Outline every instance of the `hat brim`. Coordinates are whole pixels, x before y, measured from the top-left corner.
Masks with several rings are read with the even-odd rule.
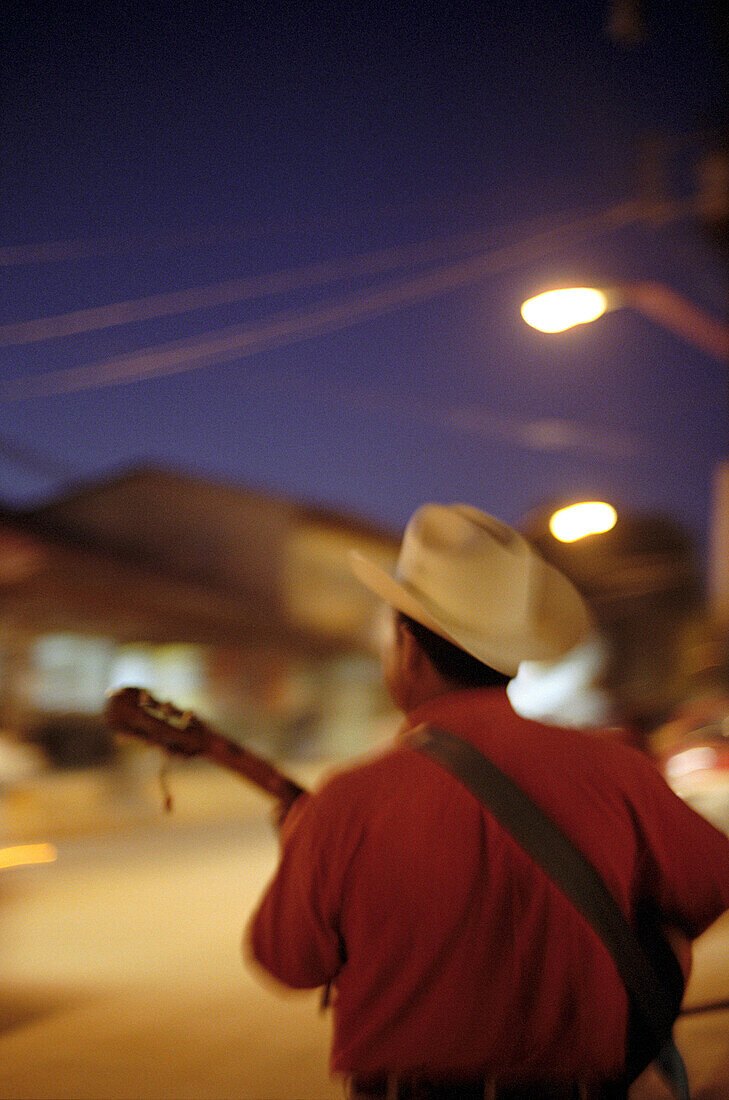
[[[591,630],[591,620],[584,601],[568,579],[546,563],[543,564],[550,574],[552,592],[551,597],[561,608],[561,618],[571,623],[572,627],[568,634],[563,633],[558,637],[553,634],[531,639],[530,644],[526,645],[523,637],[502,636],[493,637],[465,630],[452,622],[419,593],[415,592],[378,565],[354,550],[349,553],[349,564],[354,575],[372,592],[394,608],[461,648],[485,664],[509,676],[515,676],[522,661],[527,660],[556,661],[581,641]]]

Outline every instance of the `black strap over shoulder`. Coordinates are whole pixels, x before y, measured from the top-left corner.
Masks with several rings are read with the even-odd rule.
[[[632,1080],[654,1057],[678,1100],[689,1100],[689,1089],[685,1066],[672,1038],[672,1028],[680,1007],[683,990],[683,977],[676,959],[671,991],[660,982],[641,945],[595,868],[552,820],[525,794],[517,784],[471,744],[445,731],[423,724],[411,732],[408,739],[410,746],[434,759],[459,780],[493,815],[568,898],[589,923],[607,946],[630,996],[632,1007],[639,1020],[638,1028],[654,1041],[646,1043],[649,1053],[645,1059],[628,1052],[628,1072]]]

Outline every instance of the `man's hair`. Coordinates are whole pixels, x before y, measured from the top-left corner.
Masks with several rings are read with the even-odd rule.
[[[460,687],[468,688],[477,687],[505,687],[509,682],[511,677],[485,664],[462,649],[404,614],[398,611],[397,618],[412,635],[439,674],[445,679]]]

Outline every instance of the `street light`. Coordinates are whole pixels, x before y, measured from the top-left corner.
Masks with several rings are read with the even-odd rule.
[[[595,320],[605,312],[625,307],[634,309],[711,357],[729,364],[729,323],[718,319],[664,284],[656,282],[629,282],[606,288],[559,288],[528,299],[521,307],[521,314],[527,324],[544,332],[559,332],[576,325]],[[709,597],[716,619],[729,625],[729,461],[725,460],[719,463],[715,472],[709,559]]]
[[[521,306],[521,314],[526,323],[542,332],[553,333],[560,332],[579,324],[588,323],[600,317],[603,313],[620,308],[632,308],[720,361],[729,361],[729,324],[710,315],[698,306],[664,284],[653,282],[634,282],[605,288],[577,287],[555,289],[530,298]]]
[[[573,542],[592,534],[604,533],[612,529],[618,520],[616,510],[607,502],[592,501],[577,503],[561,508],[550,516],[549,526],[551,533],[558,541],[566,543]]]
[[[525,301],[521,308],[521,314],[526,323],[542,332],[549,333],[561,332],[578,324],[588,323],[597,319],[609,308],[609,300],[605,292],[595,288],[581,287],[554,290],[542,293]]]

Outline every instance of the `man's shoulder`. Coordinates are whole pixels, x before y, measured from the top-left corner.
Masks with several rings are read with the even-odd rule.
[[[326,771],[314,792],[317,798],[325,797],[332,798],[355,795],[359,791],[366,793],[371,789],[391,782],[395,774],[401,767],[407,747],[396,740],[393,739]]]
[[[319,846],[324,841],[328,847],[350,846],[370,828],[373,820],[387,815],[387,807],[392,806],[411,785],[409,781],[413,763],[403,759],[407,756],[414,757],[415,753],[402,749],[395,742],[386,747],[382,747],[324,772],[306,796],[297,813],[295,802],[289,826],[284,823],[285,835],[289,837],[293,835],[314,837]]]

